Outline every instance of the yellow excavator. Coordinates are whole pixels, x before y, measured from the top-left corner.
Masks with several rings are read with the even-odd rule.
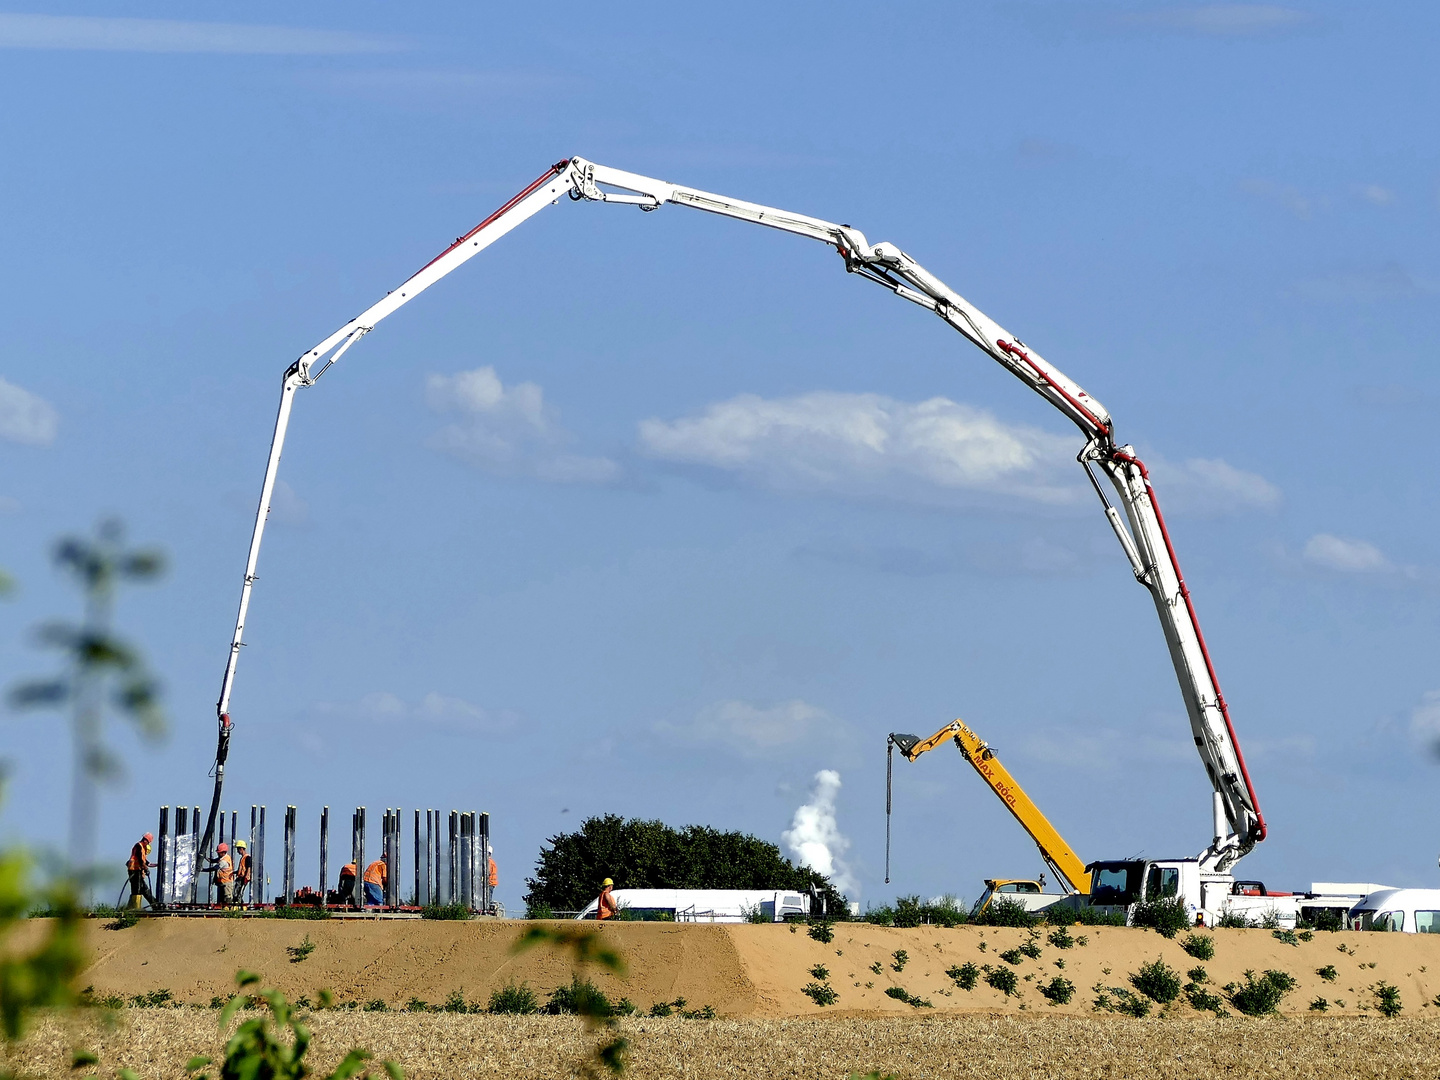
[[[886,881],[889,882],[889,822],[892,806],[892,754],[896,747],[912,763],[922,754],[952,739],[962,755],[1002,801],[1036,844],[1044,861],[1054,874],[1058,884],[1069,894],[1089,895],[1091,888],[1091,876],[1084,861],[1078,856],[999,760],[991,748],[960,720],[955,720],[925,740],[915,735],[891,733],[887,746],[887,818]],[[1039,880],[998,878],[985,880],[986,890],[973,909],[977,914],[983,911],[995,896],[1001,895],[1025,902],[1021,897],[1044,893],[1044,875]]]

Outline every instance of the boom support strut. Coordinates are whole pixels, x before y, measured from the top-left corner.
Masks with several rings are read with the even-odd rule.
[[[1084,389],[891,243],[869,243],[863,233],[849,226],[691,188],[593,163],[577,157],[560,161],[485,220],[458,239],[394,291],[303,354],[284,372],[280,403],[247,562],[237,619],[217,708],[219,727],[214,799],[201,847],[208,854],[213,837],[231,729],[229,704],[266,521],[296,389],[311,386],[359,340],[387,316],[564,194],[574,200],[634,205],[651,212],[668,202],[822,241],[838,251],[847,269],[934,313],[1071,420],[1087,439],[1078,459],[1086,469],[1135,576],[1152,595],[1181,688],[1196,746],[1215,792],[1216,836],[1199,858],[1207,870],[1225,871],[1265,836],[1265,827],[1201,631],[1146,469],[1130,446],[1115,443],[1110,413]],[[1126,521],[1109,502],[1093,472],[1098,468],[1114,487]]]

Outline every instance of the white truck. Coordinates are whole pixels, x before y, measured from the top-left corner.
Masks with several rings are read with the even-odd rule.
[[[728,923],[775,922],[806,918],[810,911],[811,897],[805,893],[775,890],[615,889],[611,893],[621,913],[620,918],[641,921]],[[574,917],[578,920],[593,920],[597,918],[598,898]]]
[[[1440,933],[1440,889],[1376,887],[1349,910],[1346,924],[1349,929],[1415,933]]]

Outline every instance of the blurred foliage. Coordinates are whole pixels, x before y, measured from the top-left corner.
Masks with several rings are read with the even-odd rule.
[[[619,1076],[625,1071],[625,1054],[629,1044],[626,1038],[615,1033],[619,1016],[634,1009],[617,1008],[589,979],[580,979],[579,970],[589,963],[595,963],[622,977],[625,973],[625,962],[618,952],[603,943],[601,933],[595,930],[534,926],[526,929],[516,941],[513,951],[518,953],[537,946],[548,946],[573,954],[573,962],[577,970],[573,973],[571,986],[556,989],[546,1007],[546,1012],[570,1012],[580,1016],[588,1029],[599,1030],[601,1037],[592,1051],[577,1067],[584,1077]],[[629,1005],[628,1000],[622,999],[623,1005]]]
[[[614,878],[616,888],[791,890],[807,894],[812,884],[825,899],[827,915],[842,918],[847,910],[844,898],[826,876],[806,867],[797,867],[782,855],[777,845],[746,834],[692,825],[677,830],[657,820],[628,819],[613,814],[587,818],[576,832],[554,835],[540,852],[534,877],[525,879],[530,890],[523,899],[529,909],[549,908],[554,911],[579,911],[595,898],[605,877]]]
[[[81,913],[72,883],[60,881],[38,896],[31,884],[32,864],[27,853],[13,849],[0,854],[0,1020],[6,1040],[18,1040],[24,1033],[29,1014],[36,1008],[66,1006],[75,1001],[73,981],[85,963],[80,939]],[[39,942],[30,950],[15,950],[7,940],[39,900],[43,903],[49,919]]]

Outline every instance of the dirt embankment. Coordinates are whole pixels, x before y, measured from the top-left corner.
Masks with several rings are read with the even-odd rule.
[[[721,1016],[778,1018],[844,1014],[893,1015],[960,1012],[1094,1014],[1095,986],[1127,988],[1141,965],[1160,959],[1181,975],[1202,966],[1208,988],[1217,993],[1248,971],[1285,971],[1297,984],[1281,1003],[1281,1013],[1308,1014],[1315,999],[1325,998],[1329,1015],[1374,1015],[1378,982],[1397,986],[1405,1016],[1440,1015],[1440,936],[1369,933],[1322,933],[1292,946],[1263,930],[1214,930],[1215,959],[1202,962],[1152,931],[1107,927],[1072,927],[1073,944],[1061,948],[1050,932],[975,927],[898,929],[859,924],[837,924],[830,944],[811,940],[805,927],[619,923],[598,928],[628,962],[624,979],[594,967],[586,973],[613,998],[627,997],[642,1009],[683,996],[693,1008],[710,1004]],[[382,1000],[393,1010],[416,998],[436,1006],[454,992],[482,1005],[494,989],[526,983],[542,997],[571,978],[571,957],[541,947],[516,955],[512,948],[524,924],[516,922],[323,921],[156,919],[116,932],[92,922],[86,936],[94,957],[82,979],[99,996],[126,996],[166,989],[180,1002],[203,1005],[233,992],[236,969],[254,970],[293,999],[329,988],[341,1002]],[[1016,992],[1008,995],[980,980],[972,990],[963,990],[946,971],[968,964],[1016,972]],[[1060,975],[1076,988],[1069,1004],[1054,1004],[1037,989]],[[825,982],[839,997],[824,1007],[804,994],[804,986]],[[286,949],[308,939],[314,947],[305,960],[294,964]],[[929,1003],[929,1008],[913,1006],[886,994],[893,987]],[[1031,942],[1038,957],[1012,952]]]

